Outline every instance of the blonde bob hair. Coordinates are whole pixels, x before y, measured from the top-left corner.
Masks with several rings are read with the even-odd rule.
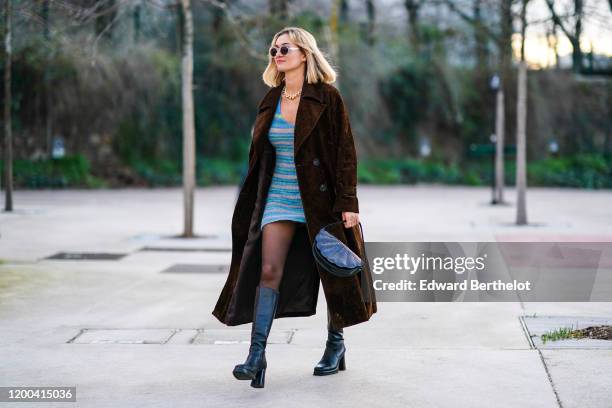
[[[274,47],[278,38],[283,34],[287,34],[291,42],[300,48],[306,57],[305,80],[309,83],[323,82],[328,83],[332,83],[336,81],[337,73],[327,60],[323,52],[318,47],[315,37],[310,33],[304,29],[297,27],[285,27],[274,35],[270,47]],[[272,56],[268,52],[268,64],[262,76],[264,83],[270,87],[275,87],[281,84],[285,76],[284,72],[279,72]]]

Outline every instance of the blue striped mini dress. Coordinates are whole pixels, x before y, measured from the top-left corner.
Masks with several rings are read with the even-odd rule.
[[[281,114],[281,101],[280,98],[269,132],[268,137],[276,152],[276,159],[274,172],[267,197],[261,224],[261,230],[268,223],[280,220],[291,220],[297,222],[306,222],[299,189],[294,159],[294,126],[285,120]]]

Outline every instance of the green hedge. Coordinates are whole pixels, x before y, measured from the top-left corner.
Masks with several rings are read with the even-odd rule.
[[[575,156],[542,160],[529,164],[529,179],[534,185],[580,187],[592,189],[608,188],[612,188],[612,159],[603,155],[594,155],[580,154]]]
[[[359,162],[358,171],[358,178],[361,183],[392,184],[435,183],[473,185],[491,185],[493,175],[491,159],[467,161],[460,165],[445,165],[440,163],[410,159],[404,160],[363,160]],[[551,186],[585,188],[589,189],[612,188],[612,157],[608,155],[586,154],[581,154],[568,157],[549,158],[529,163],[527,167],[528,186]],[[505,185],[515,185],[515,160],[505,160],[504,167]]]
[[[84,156],[79,154],[56,159],[24,160],[22,159],[14,160],[13,167],[14,184],[16,187],[37,188],[89,187],[93,188],[106,187],[105,181],[95,177],[90,174],[90,163]],[[0,161],[2,172],[4,178],[4,162]]]
[[[483,186],[492,184],[492,162],[488,159],[467,161],[460,165],[455,164],[447,165],[434,161],[410,159],[401,160],[361,159],[358,166],[358,179],[360,183],[387,184],[439,183],[444,184]],[[528,186],[544,186],[571,187],[593,189],[612,188],[612,160],[610,156],[581,154],[569,157],[549,158],[528,163]],[[91,175],[89,163],[81,154],[60,159],[40,160],[36,161],[16,160],[14,164],[14,179],[16,187],[39,188],[74,187],[106,187],[108,183]],[[196,176],[198,185],[203,186],[224,184],[235,185],[240,183],[246,173],[246,164],[218,158],[204,158],[197,161]],[[180,163],[168,160],[158,160],[152,163],[136,160],[131,163],[132,170],[151,186],[181,186],[182,178]],[[515,160],[505,160],[505,183],[510,186],[515,184]]]
[[[196,160],[196,178],[197,184],[201,186],[231,184],[239,184],[243,175],[246,170],[244,163],[238,163],[228,160],[216,158],[205,158]],[[145,180],[147,184],[153,187],[158,186],[177,186],[182,184],[182,171],[179,163],[167,160],[158,160],[153,163],[142,161],[133,161],[131,166],[141,178]]]

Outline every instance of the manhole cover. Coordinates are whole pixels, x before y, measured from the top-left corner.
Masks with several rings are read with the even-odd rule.
[[[250,344],[251,334],[251,329],[201,329],[193,340],[193,344]],[[272,329],[268,337],[267,344],[289,344],[291,341],[296,330],[276,330]]]
[[[564,316],[521,316],[533,346],[540,349],[565,349],[569,348],[574,349],[612,349],[612,340],[606,340],[586,338],[572,339],[549,340],[544,342],[541,335],[553,333],[561,329],[582,329],[593,326],[612,325],[612,318],[600,317]]]
[[[68,260],[117,260],[123,258],[128,254],[120,253],[105,253],[83,252],[60,252],[53,255],[43,259]]]
[[[162,273],[221,273],[228,272],[229,265],[221,265],[199,264],[175,264],[163,270]]]
[[[149,246],[145,246],[138,251],[147,251],[170,252],[232,252],[231,248],[223,247],[206,247],[208,248],[200,247],[165,247]]]
[[[66,342],[68,343],[91,344],[164,344],[180,329],[83,329],[74,337]]]

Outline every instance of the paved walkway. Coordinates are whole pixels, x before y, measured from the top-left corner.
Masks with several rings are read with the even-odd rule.
[[[265,390],[234,379],[230,370],[246,358],[250,324],[227,328],[210,315],[227,274],[214,266],[230,264],[230,225],[236,188],[200,188],[196,195],[196,231],[205,236],[195,240],[174,239],[182,227],[182,197],[180,189],[110,190],[16,191],[14,213],[0,214],[0,386],[77,386],[77,403],[48,403],[44,406],[123,407],[230,407],[237,406],[280,407],[376,406],[397,407],[612,407],[612,349],[536,349],[531,346],[519,316],[528,315],[612,317],[612,303],[379,303],[379,312],[368,322],[345,329],[347,372],[317,378],[311,373],[325,346],[325,300],[321,290],[316,317],[275,319],[272,331]],[[529,226],[514,227],[514,190],[506,189],[507,206],[489,206],[490,189],[436,186],[389,187],[359,186],[361,215],[366,241],[493,241],[497,240],[588,241],[612,241],[611,192],[564,189],[530,189],[527,196]],[[94,252],[126,254],[117,260],[45,260],[58,252]],[[191,264],[201,271],[202,264],[211,265],[210,273],[167,272],[168,267],[188,271]],[[32,401],[18,406],[40,406]]]

